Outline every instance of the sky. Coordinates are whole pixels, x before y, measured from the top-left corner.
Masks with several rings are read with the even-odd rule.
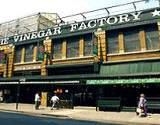
[[[83,12],[97,9],[105,7],[109,7],[111,6],[129,2],[137,1],[135,0],[3,0],[1,1],[0,14],[0,23],[6,22],[12,20],[30,15],[35,14],[36,14],[39,12],[45,12],[54,13],[58,13],[60,16],[61,17],[74,14]],[[151,2],[147,3],[146,6],[155,6],[159,4],[154,0],[151,0]],[[143,6],[142,4],[141,6]]]

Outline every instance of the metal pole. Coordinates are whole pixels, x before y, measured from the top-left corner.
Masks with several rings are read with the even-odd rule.
[[[19,81],[17,87],[17,91],[16,104],[16,110],[18,110],[19,99],[20,93],[20,82],[22,81]]]
[[[74,101],[74,92],[72,92],[71,95],[71,106],[73,110],[74,108],[74,103],[73,105]]]

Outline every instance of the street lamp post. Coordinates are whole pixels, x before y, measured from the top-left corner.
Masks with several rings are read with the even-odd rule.
[[[22,78],[18,81],[17,90],[16,103],[16,110],[18,110],[19,99],[20,93],[20,86],[21,82],[25,82],[25,78]]]

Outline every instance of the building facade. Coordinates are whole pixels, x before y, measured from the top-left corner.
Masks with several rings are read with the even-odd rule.
[[[0,44],[0,53],[1,57],[0,64],[0,89],[1,93],[4,97],[4,101],[9,101],[16,102],[17,86],[20,86],[20,102],[29,103],[34,103],[34,95],[37,91],[47,93],[49,95],[55,92],[60,94],[61,99],[72,99],[74,105],[80,105],[95,106],[97,98],[102,97],[120,97],[122,100],[122,106],[127,107],[135,107],[137,104],[137,98],[140,93],[144,93],[147,97],[160,97],[160,79],[159,77],[160,73],[160,36],[160,24],[159,20],[160,16],[160,8],[155,8],[146,10],[136,11],[129,13],[125,13],[117,15],[113,15],[100,18],[62,25],[55,25],[51,27],[31,32],[24,33],[8,37],[7,40],[1,39]]]

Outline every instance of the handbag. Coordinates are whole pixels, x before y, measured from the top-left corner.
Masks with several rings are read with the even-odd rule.
[[[143,112],[142,111],[142,109],[140,108],[136,108],[136,112],[139,113]]]

